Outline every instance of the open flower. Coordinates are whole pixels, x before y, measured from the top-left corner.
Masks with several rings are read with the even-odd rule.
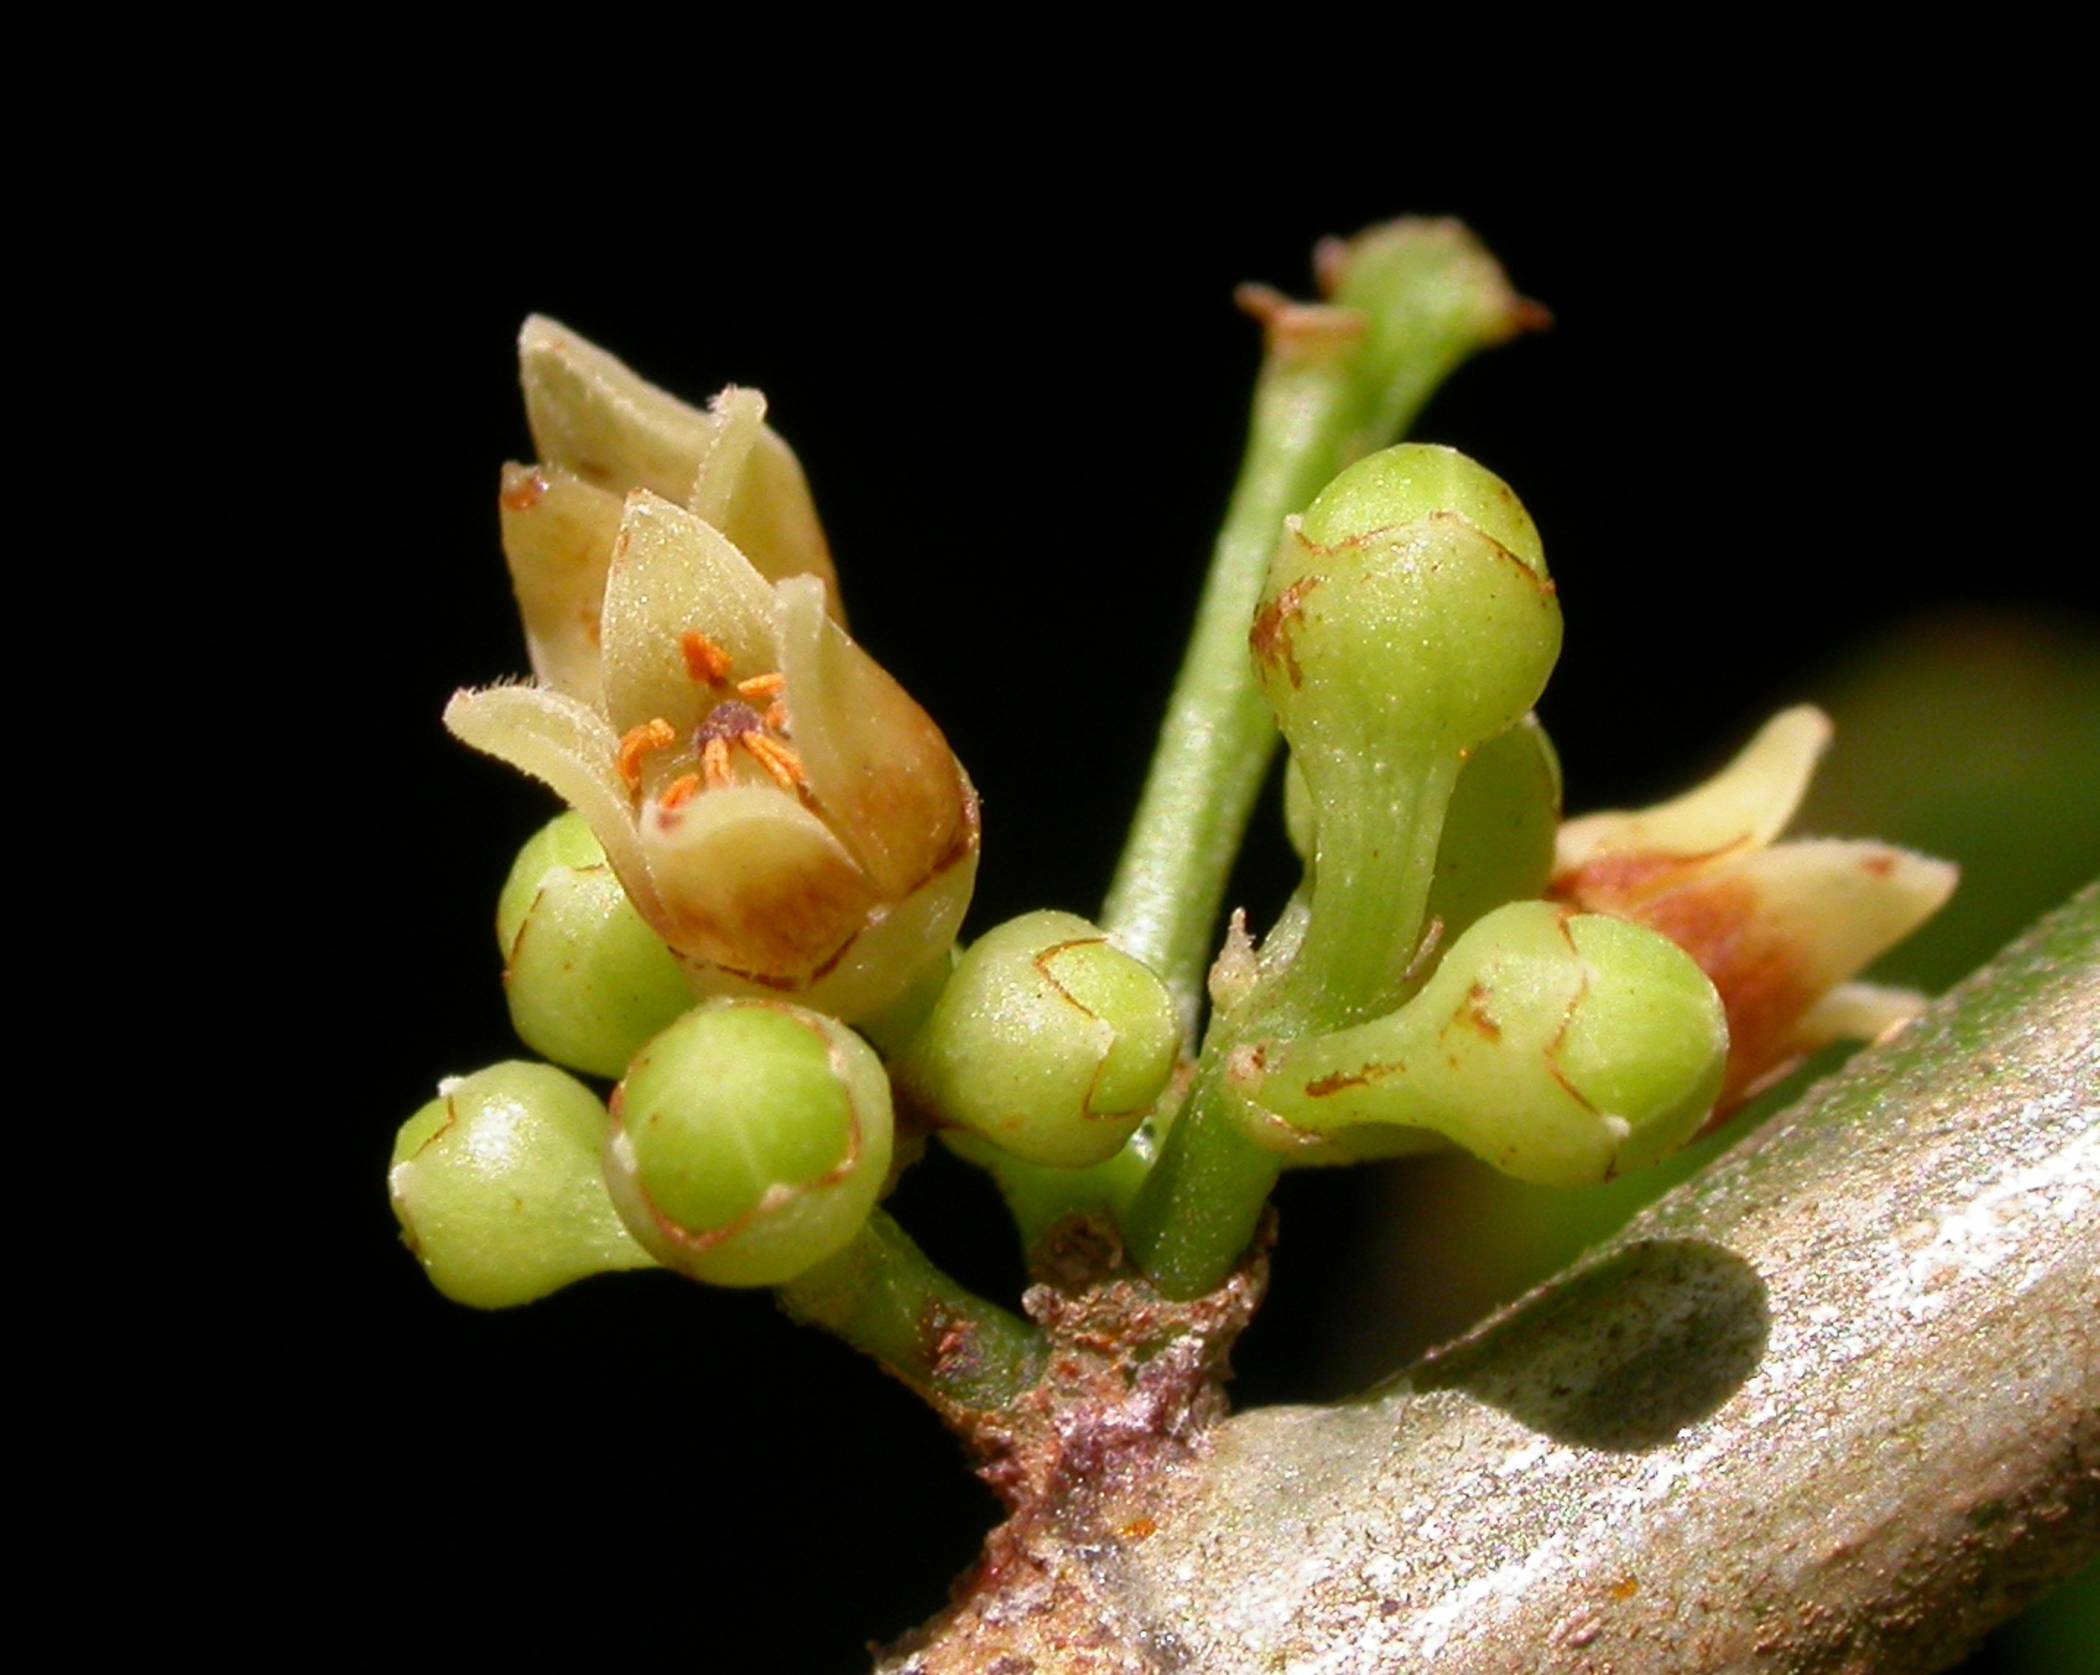
[[[1953,865],[1875,842],[1821,839],[1772,842],[1791,819],[1833,731],[1826,715],[1809,705],[1778,714],[1717,776],[1679,798],[1639,812],[1606,812],[1568,821],[1559,829],[1550,895],[1583,908],[1640,922],[1665,934],[1692,955],[1723,997],[1730,1037],[1727,1070],[1715,1117],[1721,1118],[1788,1072],[1803,1054],[1840,1039],[1871,1039],[1915,1016],[1923,996],[1849,979],[1926,920],[1951,895],[1958,873]]]
[[[604,586],[601,706],[544,686],[505,686],[455,695],[445,722],[460,739],[548,782],[589,824],[638,911],[684,961],[699,993],[787,992],[849,1020],[879,1008],[952,942],[973,884],[979,834],[975,796],[941,733],[923,711],[827,616],[823,583],[805,574],[770,585],[719,531],[643,488],[627,499]]]
[[[973,884],[979,829],[974,793],[936,725],[838,626],[829,555],[795,456],[765,426],[757,392],[729,390],[704,415],[641,380],[614,359],[548,321],[533,319],[520,338],[526,402],[542,464],[507,468],[502,499],[505,542],[539,684],[457,693],[444,718],[459,738],[546,781],[587,821],[636,909],[680,958],[698,994],[785,992],[849,1020],[880,1009],[953,940]]]

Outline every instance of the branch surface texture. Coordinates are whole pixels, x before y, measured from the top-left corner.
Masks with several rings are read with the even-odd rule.
[[[1950,1665],[1986,1630],[2100,1550],[2100,886],[2088,888],[1888,1044],[1868,1051],[1712,1169],[1665,1198],[1575,1268],[1380,1390],[1350,1405],[1259,1410],[1226,1421],[1182,1459],[1097,1494],[1027,1555],[1027,1601],[998,1587],[965,1600],[892,1670],[1366,1672],[1924,1671]]]

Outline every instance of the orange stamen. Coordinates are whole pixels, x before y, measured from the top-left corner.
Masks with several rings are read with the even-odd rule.
[[[700,791],[702,783],[699,773],[688,772],[673,780],[663,791],[659,800],[661,808],[666,812],[672,812],[681,807]]]
[[[715,738],[707,741],[701,753],[701,772],[707,789],[725,788],[734,782],[726,740]]]
[[[763,717],[765,725],[776,732],[787,732],[789,719],[787,708],[783,701],[777,701],[768,707]]]
[[[789,747],[758,733],[745,733],[738,742],[783,790],[793,790],[805,781],[803,765],[798,755]]]
[[[677,733],[666,719],[658,717],[629,730],[620,740],[615,755],[615,766],[622,780],[632,789],[639,786],[641,775],[641,758],[650,752],[668,747],[676,742]]]
[[[680,635],[679,644],[689,678],[700,683],[719,685],[727,676],[733,664],[729,654],[697,630],[688,630]]]
[[[782,692],[785,684],[784,673],[773,672],[748,678],[737,683],[737,690],[739,695],[752,700],[777,698]]]

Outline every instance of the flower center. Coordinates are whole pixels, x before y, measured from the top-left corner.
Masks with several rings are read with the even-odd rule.
[[[787,722],[783,674],[769,671],[734,683],[735,695],[714,704],[692,735],[691,746],[698,758],[698,769],[678,775],[667,784],[657,799],[662,811],[673,812],[702,791],[736,784],[731,751],[741,750],[784,791],[798,794],[807,781],[800,757],[785,741]],[[621,740],[615,764],[623,779],[637,794],[640,790],[642,757],[677,743],[677,733],[665,719],[657,718],[630,730]],[[696,630],[680,636],[680,648],[690,679],[717,689],[729,687],[733,664],[729,654]],[[766,703],[763,714],[754,703]]]
[[[758,712],[742,700],[730,700],[715,706],[701,723],[694,736],[695,749],[704,749],[707,743],[719,740],[734,744],[746,734],[764,731],[764,722]]]

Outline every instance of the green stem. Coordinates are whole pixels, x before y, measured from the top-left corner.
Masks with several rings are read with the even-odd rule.
[[[1309,360],[1281,346],[1273,337],[1258,383],[1249,441],[1132,827],[1101,915],[1105,928],[1168,983],[1190,1037],[1197,1021],[1206,966],[1229,872],[1276,745],[1275,727],[1252,677],[1246,641],[1272,549],[1286,516],[1301,509],[1346,462],[1341,450],[1355,428],[1356,406],[1347,363],[1324,357]]]
[[[792,1319],[827,1330],[878,1361],[893,1375],[938,1406],[985,1410],[1009,1406],[1039,1380],[1044,1352],[1043,1335],[1024,1320],[964,1289],[933,1264],[890,1216],[878,1209],[849,1247],[776,1290],[777,1302]]]
[[[1454,222],[1401,221],[1321,253],[1337,309],[1303,309],[1263,300],[1269,339],[1244,460],[1145,788],[1101,918],[1107,929],[1168,982],[1192,1038],[1228,874],[1275,745],[1275,728],[1255,684],[1246,640],[1280,526],[1351,460],[1397,440],[1439,384],[1471,354],[1542,322],[1538,309],[1519,300],[1494,259]],[[1217,1097],[1220,1066],[1236,1041],[1213,1034],[1199,1079],[1130,1211],[1126,1233],[1138,1261],[1169,1296],[1190,1297],[1222,1283],[1248,1242],[1278,1171],[1277,1159],[1242,1136]]]
[[[1142,1182],[1154,1152],[1142,1131],[1113,1156],[1097,1164],[1076,1168],[1060,1168],[1026,1161],[963,1129],[951,1129],[943,1132],[942,1144],[991,1175],[1013,1220],[1024,1259],[1031,1256],[1042,1239],[1060,1219],[1075,1212],[1100,1214],[1120,1224],[1124,1213]]]
[[[1153,1281],[1170,1298],[1198,1296],[1221,1282],[1251,1239],[1283,1164],[1280,1156],[1247,1140],[1223,1093],[1223,1066],[1233,1048],[1262,1037],[1295,1036],[1358,1021],[1390,1006],[1419,935],[1456,765],[1428,758],[1379,777],[1388,790],[1335,800],[1325,820],[1306,940],[1273,992],[1216,1027],[1205,1044],[1203,1071],[1125,1219],[1125,1236]]]
[[[1178,1301],[1202,1295],[1223,1281],[1251,1240],[1283,1164],[1280,1155],[1251,1143],[1241,1132],[1223,1097],[1224,1056],[1215,1040],[1207,1045],[1204,1069],[1126,1217],[1125,1240],[1158,1290]]]
[[[1347,1026],[1389,1010],[1399,1001],[1422,932],[1446,814],[1461,763],[1429,750],[1406,756],[1396,751],[1373,775],[1352,775],[1351,795],[1331,799],[1322,806],[1309,924],[1304,943],[1281,982],[1276,1000],[1248,1022],[1264,1035],[1297,1035]]]

